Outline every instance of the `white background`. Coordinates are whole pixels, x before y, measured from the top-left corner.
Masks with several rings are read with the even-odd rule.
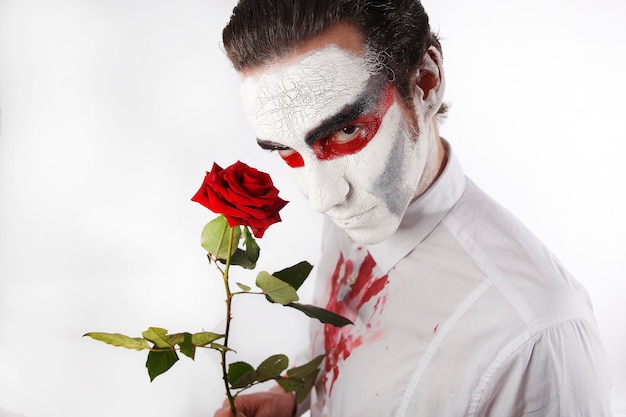
[[[294,189],[282,163],[254,147],[252,134],[239,105],[237,78],[220,49],[220,34],[235,1],[213,0],[0,0],[0,415],[35,417],[122,416],[210,416],[223,397],[217,359],[213,352],[201,351],[194,363],[185,357],[168,373],[149,383],[144,367],[145,353],[107,346],[80,336],[87,331],[123,332],[135,336],[151,325],[175,331],[213,330],[223,313],[222,288],[198,243],[200,230],[214,215],[189,200],[214,160],[226,167],[238,159],[272,173],[283,197],[292,201],[283,212],[284,223],[271,227],[262,241],[261,269],[276,270],[306,258],[314,264],[318,254],[320,221]],[[441,134],[451,142],[469,176],[522,219],[556,253],[591,294],[613,373],[615,415],[626,416],[625,248],[626,112],[626,3],[618,0],[477,0],[430,0],[423,2],[443,40],[451,112]],[[254,363],[280,350],[291,356],[304,346],[307,320],[294,312],[250,300],[236,305],[234,342],[239,358]],[[310,295],[310,283],[304,287],[305,298]]]

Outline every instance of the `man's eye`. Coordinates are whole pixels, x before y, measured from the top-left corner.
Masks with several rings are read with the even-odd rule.
[[[355,125],[349,125],[336,132],[334,135],[333,140],[336,143],[341,144],[349,142],[356,138],[362,131],[362,127]]]

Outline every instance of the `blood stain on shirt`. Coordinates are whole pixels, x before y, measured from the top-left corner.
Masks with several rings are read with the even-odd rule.
[[[353,261],[345,261],[341,253],[331,280],[330,294],[326,308],[355,322],[358,315],[363,305],[381,293],[388,283],[388,274],[378,277],[374,276],[375,261],[368,252],[355,275]],[[339,364],[350,356],[353,349],[359,346],[364,342],[363,335],[354,329],[355,326],[347,326],[340,328],[327,324],[324,328],[324,345],[326,353],[324,381],[324,386],[330,396],[332,388],[339,375]],[[374,313],[379,312],[383,307],[385,297],[379,297],[374,306]],[[371,327],[366,325],[367,330]]]

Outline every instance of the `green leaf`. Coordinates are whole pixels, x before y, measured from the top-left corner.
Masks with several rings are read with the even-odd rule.
[[[256,381],[257,377],[257,373],[251,365],[245,362],[240,361],[229,364],[228,368],[227,379],[231,386],[231,387],[235,389],[242,388],[251,384]]]
[[[177,343],[180,348],[180,352],[193,360],[195,359],[195,355],[196,347],[193,343],[192,339],[192,335],[189,333],[183,333],[182,335],[184,336],[183,340]]]
[[[187,333],[178,333],[174,334],[170,334],[166,335],[165,339],[167,342],[168,346],[174,346],[181,343],[185,340],[185,334],[189,334]],[[167,346],[162,346],[165,347]]]
[[[248,286],[238,282],[236,284],[242,291],[247,292],[251,290],[251,287]]]
[[[201,246],[209,253],[219,259],[225,259],[236,251],[241,234],[241,228],[238,226],[231,228],[228,224],[224,216],[221,215],[204,226],[201,236]],[[234,229],[234,235],[230,247],[229,246],[230,233],[231,229]]]
[[[206,346],[214,341],[224,337],[224,335],[211,332],[199,332],[191,335],[191,340],[193,345],[198,346]]]
[[[298,290],[303,283],[309,275],[313,267],[311,264],[305,261],[303,261],[293,266],[271,274],[276,277],[289,284],[297,290]]]
[[[149,352],[147,360],[146,365],[151,381],[152,381],[159,375],[165,372],[171,368],[178,360],[178,356],[173,349],[163,349],[161,350],[154,350]]]
[[[223,351],[225,352],[230,351],[234,351],[234,350],[230,348],[220,344],[215,343],[211,343],[207,346],[212,349],[217,350],[222,352]]]
[[[295,392],[297,402],[300,403],[306,398],[315,384],[319,370],[319,366],[324,356],[325,355],[321,355],[304,365],[296,368],[290,369],[287,373],[287,378],[277,378],[276,381],[286,392]]]
[[[303,304],[293,302],[286,304],[287,307],[291,307],[301,311],[308,316],[312,318],[318,319],[322,323],[330,324],[336,327],[342,327],[349,324],[354,324],[353,322],[346,318],[328,310],[313,305]]]
[[[319,367],[325,355],[323,354],[316,357],[307,363],[298,367],[293,368],[287,371],[288,378],[303,378],[314,373],[317,370],[319,370]]]
[[[156,347],[161,348],[170,348],[174,345],[170,343],[167,333],[167,330],[162,328],[151,327],[149,328],[141,334],[146,339],[152,342]]]
[[[250,270],[255,268],[256,264],[249,259],[246,254],[244,250],[237,248],[231,257],[231,265],[235,265],[243,267],[244,269],[248,269]],[[219,259],[220,263],[224,264],[227,262],[223,259]]]
[[[266,381],[278,377],[288,367],[289,361],[286,355],[280,354],[271,356],[262,362],[257,369],[258,377],[258,381]]]
[[[316,381],[319,370],[316,370],[315,373],[310,375],[305,378],[296,379],[292,378],[277,378],[276,381],[283,389],[286,392],[294,392],[295,394],[297,403],[300,403],[306,399],[309,393],[314,386]]]
[[[299,300],[298,296],[294,287],[262,270],[258,275],[256,281],[256,285],[263,290],[266,295],[273,301],[284,305]]]
[[[239,248],[237,248],[231,257],[231,265],[237,265],[250,270],[255,268],[260,253],[260,249],[253,236],[250,232],[248,227],[243,227],[245,251]],[[225,263],[224,259],[219,261]]]
[[[133,349],[139,351],[146,349],[151,349],[148,341],[142,338],[133,338],[122,334],[116,333],[90,332],[83,335],[83,337],[87,336],[99,341],[115,346],[123,347],[129,349]]]
[[[244,234],[245,238],[244,242],[246,250],[246,254],[248,258],[255,266],[260,254],[260,248],[250,231],[248,227],[244,227]]]

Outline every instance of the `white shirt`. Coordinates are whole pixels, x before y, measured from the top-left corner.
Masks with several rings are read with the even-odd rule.
[[[351,318],[356,324],[338,329],[313,321],[311,330],[312,354],[327,353],[322,376],[312,394],[311,415],[337,417],[393,416],[434,417],[469,416],[536,416],[589,417],[610,416],[609,379],[604,355],[588,295],[541,243],[509,213],[493,201],[465,177],[457,159],[450,153],[444,172],[428,191],[409,207],[398,231],[389,239],[379,244],[367,246],[355,244],[344,232],[327,221],[325,228],[323,253],[318,272],[315,303]]]

